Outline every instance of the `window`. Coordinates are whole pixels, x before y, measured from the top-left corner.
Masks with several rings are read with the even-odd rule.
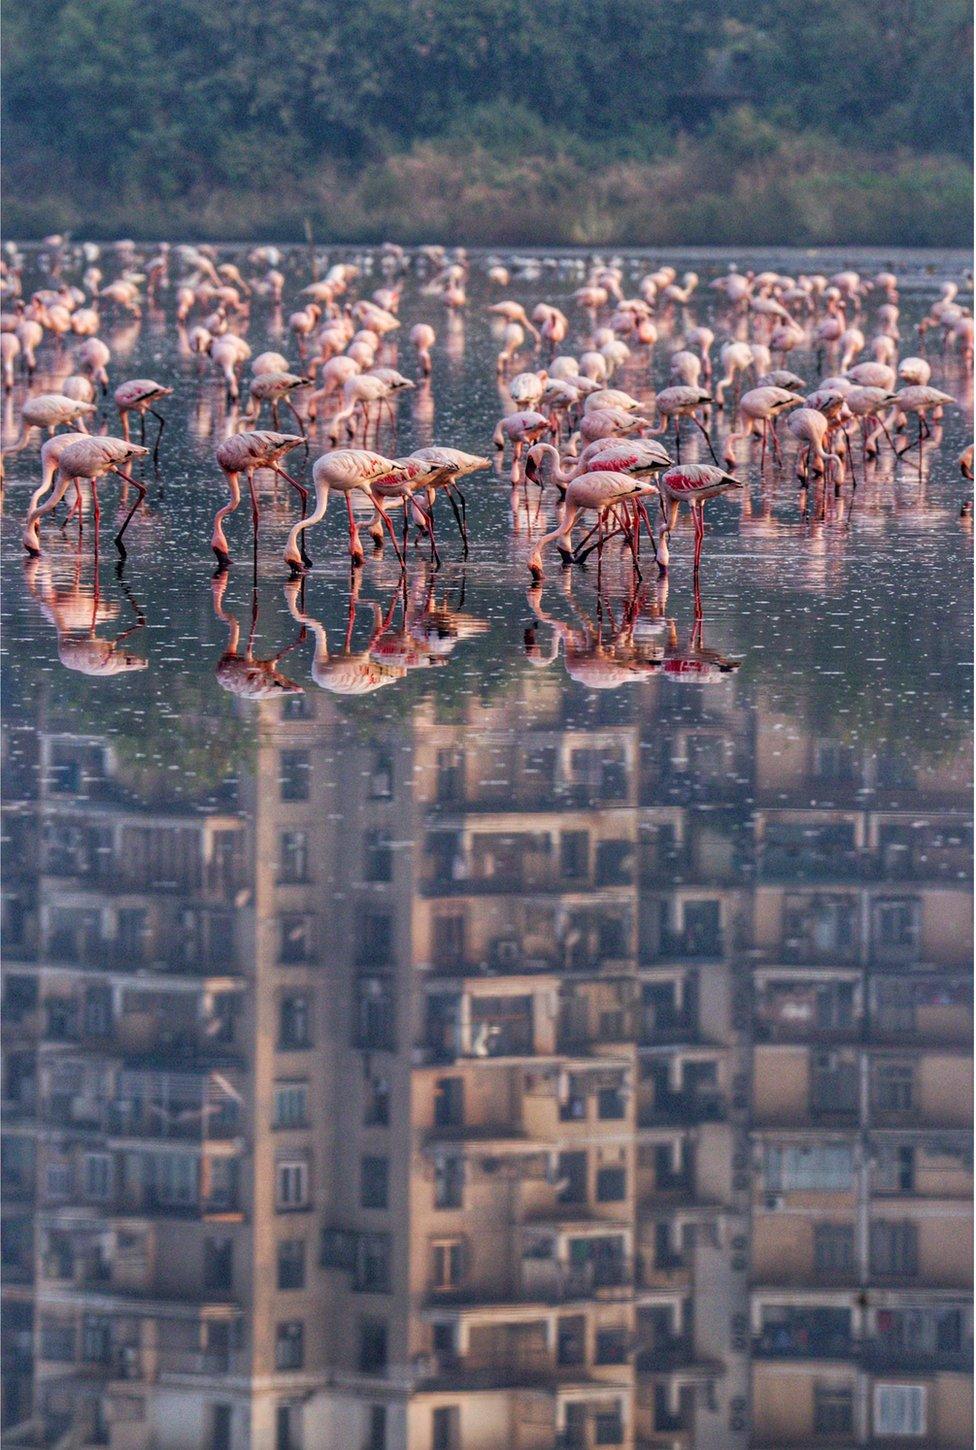
[[[874,1389],[874,1430],[876,1435],[881,1436],[920,1438],[926,1434],[927,1427],[926,1400],[926,1387],[922,1385],[889,1385],[877,1384]]]
[[[882,1221],[872,1223],[870,1233],[870,1255],[872,1272],[880,1276],[901,1276],[914,1274],[917,1270],[917,1225],[910,1221]]]
[[[626,1170],[622,1167],[598,1168],[596,1175],[596,1197],[598,1202],[616,1202],[626,1198]]]
[[[54,1362],[72,1362],[75,1357],[75,1332],[73,1323],[62,1323],[51,1320],[43,1320],[41,1327],[41,1358]]]
[[[231,1291],[233,1284],[233,1240],[226,1237],[207,1238],[204,1243],[203,1276],[205,1289],[218,1292]]]
[[[312,703],[307,695],[287,695],[281,702],[281,719],[286,720],[297,720],[311,718],[313,714]]]
[[[557,1364],[561,1367],[582,1366],[585,1362],[586,1336],[586,1322],[583,1316],[559,1318],[557,1325]]]
[[[915,1148],[910,1145],[901,1145],[889,1146],[885,1145],[879,1148],[875,1168],[875,1190],[880,1193],[899,1193],[910,1194],[914,1192],[915,1184]]]
[[[306,1128],[308,1120],[307,1083],[298,1081],[276,1083],[274,1091],[274,1112],[273,1127],[281,1129]]]
[[[622,1089],[618,1087],[600,1089],[597,1095],[598,1115],[601,1120],[613,1120],[622,1119],[625,1115],[625,1098]]]
[[[275,1450],[302,1450],[303,1445],[302,1426],[302,1409],[300,1405],[281,1404],[276,1407]]]
[[[310,792],[310,759],[307,751],[290,749],[281,751],[280,762],[280,793],[282,801],[294,802],[308,800]]]
[[[432,1437],[431,1444],[432,1450],[460,1450],[461,1441],[460,1434],[460,1408],[456,1406],[439,1406],[432,1411]]]
[[[557,1199],[560,1204],[583,1204],[587,1199],[587,1158],[585,1152],[568,1152],[560,1154],[557,1167]]]
[[[585,831],[563,831],[560,840],[560,854],[561,874],[565,879],[578,880],[587,877],[589,869],[589,833]]]
[[[364,877],[368,882],[391,882],[393,875],[393,852],[388,833],[384,830],[373,829],[366,832],[364,836]]]
[[[276,1169],[276,1207],[280,1211],[308,1208],[308,1162],[302,1159],[286,1159],[278,1162]]]
[[[66,1198],[71,1191],[71,1164],[55,1160],[54,1163],[47,1163],[45,1175],[45,1198],[51,1199]]]
[[[307,832],[293,830],[282,832],[280,838],[280,881],[287,883],[302,883],[308,881],[308,839]]]
[[[389,1160],[384,1156],[367,1156],[361,1159],[361,1187],[360,1200],[362,1208],[386,1209],[388,1205]]]
[[[299,1321],[289,1321],[277,1324],[275,1352],[275,1364],[277,1370],[300,1370],[304,1363],[304,1324]]]
[[[433,960],[435,967],[448,968],[463,964],[465,955],[465,918],[460,913],[435,917],[433,923]]]
[[[381,1077],[370,1077],[366,1083],[365,1088],[364,1122],[365,1126],[388,1126],[390,1103],[389,1085],[386,1079]]]
[[[851,1190],[853,1182],[853,1149],[849,1143],[831,1143],[817,1146],[787,1145],[768,1145],[765,1155],[765,1181],[767,1189],[774,1192]]]
[[[227,1404],[214,1404],[211,1409],[211,1428],[209,1450],[232,1450],[232,1434],[233,1412],[232,1406]]]
[[[814,1267],[817,1272],[827,1275],[851,1274],[854,1269],[854,1232],[852,1224],[822,1224],[814,1227]]]
[[[198,1160],[194,1156],[167,1152],[156,1155],[152,1160],[156,1191],[160,1202],[167,1205],[185,1206],[196,1203],[198,1199]]]
[[[369,1426],[366,1450],[386,1450],[387,1442],[387,1411],[386,1406],[382,1404],[369,1406]]]
[[[358,1292],[379,1293],[389,1293],[391,1288],[390,1277],[390,1239],[388,1234],[375,1233],[358,1234],[353,1282],[353,1289]]]
[[[854,1431],[854,1419],[853,1390],[848,1386],[833,1387],[835,1386],[814,1385],[814,1430],[819,1435],[852,1435]]]
[[[304,1239],[289,1239],[278,1242],[277,1263],[277,1286],[279,1290],[293,1290],[305,1288],[305,1272],[306,1248]]]
[[[307,994],[290,994],[281,999],[279,1014],[279,1049],[284,1050],[304,1049],[311,1045],[311,997]]]
[[[879,901],[875,906],[875,945],[883,952],[892,951],[900,954],[915,948],[918,934],[919,903],[910,899]]]
[[[390,799],[393,794],[393,758],[387,750],[377,749],[373,752],[372,768],[370,773],[369,794],[371,799]]]
[[[622,1414],[619,1405],[609,1409],[601,1407],[597,1409],[593,1417],[594,1427],[594,1444],[598,1446],[607,1445],[620,1445],[624,1439]]]
[[[298,964],[310,961],[312,956],[311,944],[312,934],[312,925],[310,916],[288,913],[281,916],[279,922],[280,939],[279,950],[279,960],[285,964]]]
[[[388,1050],[394,1050],[396,1038],[395,1029],[395,1000],[392,978],[387,975],[363,975],[356,979],[355,1045],[361,1048]]]
[[[914,1073],[912,1064],[890,1062],[878,1065],[875,1072],[874,1085],[875,1106],[879,1111],[897,1113],[907,1113],[913,1110],[913,1097]]]
[[[625,1326],[613,1326],[613,1327],[597,1329],[595,1340],[595,1362],[602,1365],[611,1364],[625,1364],[627,1357],[628,1334]]]
[[[360,963],[367,966],[382,965],[391,962],[394,956],[393,945],[393,919],[391,913],[366,910],[361,917],[361,934]]]
[[[462,1078],[446,1077],[437,1079],[434,1098],[434,1122],[436,1127],[455,1127],[462,1126],[464,1121],[464,1082]]]
[[[85,995],[84,1016],[86,1032],[92,1036],[101,1037],[109,1035],[112,1024],[112,998],[110,989],[99,986],[91,986],[86,989]]]
[[[358,1367],[361,1372],[377,1374],[385,1372],[387,1364],[387,1352],[388,1336],[386,1320],[362,1319],[359,1326],[359,1340]]]
[[[100,1154],[86,1154],[83,1161],[83,1190],[85,1198],[91,1201],[105,1201],[111,1197],[113,1188],[113,1167],[111,1155]]]
[[[435,1209],[460,1209],[463,1205],[464,1163],[462,1158],[457,1156],[439,1156],[435,1164]]]
[[[432,1265],[431,1286],[434,1291],[447,1291],[455,1289],[460,1285],[462,1275],[463,1253],[462,1241],[458,1239],[435,1240],[431,1247],[431,1261]]]

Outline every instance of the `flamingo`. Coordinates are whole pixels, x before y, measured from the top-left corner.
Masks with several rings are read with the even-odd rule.
[[[114,399],[119,412],[124,439],[129,439],[129,413],[136,412],[140,419],[140,442],[145,443],[145,416],[147,411],[152,413],[159,423],[159,427],[153,449],[153,459],[158,462],[159,446],[166,419],[156,409],[153,404],[172,394],[173,389],[158,383],[151,379],[135,379],[124,383],[115,389]]]
[[[836,469],[843,469],[843,461],[839,454],[826,450],[826,441],[832,425],[825,414],[813,408],[801,407],[790,413],[786,425],[791,434],[798,439],[800,446],[797,455],[797,472],[803,479],[811,469],[818,474],[826,474],[827,463],[833,463]]]
[[[291,394],[299,388],[308,385],[309,378],[290,373],[286,370],[278,371],[269,370],[256,373],[249,386],[249,402],[240,420],[248,426],[253,425],[259,417],[262,405],[266,402],[271,403],[272,420],[275,430],[279,427],[278,407],[283,402],[294,417],[304,437],[304,426],[298,413],[291,401]]]
[[[107,369],[111,358],[111,351],[100,338],[90,337],[78,348],[75,357],[76,364],[81,371],[91,376],[94,382],[100,386],[103,394],[107,394],[109,382]]]
[[[123,470],[122,465],[148,454],[148,449],[125,440],[108,437],[93,437],[88,435],[66,446],[60,456],[57,476],[50,499],[29,511],[22,538],[24,547],[29,554],[40,554],[39,519],[53,510],[64,496],[70,484],[84,477],[90,481],[93,496],[95,544],[97,550],[100,511],[97,493],[97,480],[109,472],[115,473],[137,490],[137,498],[115,536],[116,547],[123,558],[127,554],[122,540],[127,527],[147,492],[146,486]]]
[[[21,346],[19,340],[14,332],[2,332],[0,336],[0,364],[2,364],[2,382],[4,392],[8,393],[12,392],[14,385],[14,364],[21,351]]]
[[[370,694],[405,677],[408,669],[403,664],[389,664],[374,658],[371,650],[382,634],[386,623],[377,604],[371,601],[374,618],[374,628],[365,649],[354,653],[352,647],[352,637],[357,609],[361,575],[357,574],[350,594],[346,632],[342,650],[337,656],[330,656],[325,626],[306,612],[300,598],[301,581],[296,579],[285,585],[285,596],[291,616],[312,633],[315,643],[311,672],[313,680],[318,687],[331,693],[346,696],[358,696]]]
[[[746,372],[753,364],[753,354],[748,342],[729,342],[722,347],[720,355],[724,376],[715,384],[715,406],[720,409],[724,407],[724,397],[726,389],[734,385],[737,374]]]
[[[215,458],[226,478],[230,492],[230,502],[219,509],[215,515],[211,540],[211,547],[222,569],[230,565],[231,559],[223,526],[223,520],[236,510],[240,503],[240,473],[246,474],[251,499],[254,545],[256,550],[260,515],[253,474],[259,469],[266,468],[283,478],[299,493],[304,517],[308,494],[307,489],[280,466],[282,458],[290,451],[304,442],[303,437],[267,431],[246,431],[233,434],[221,442],[215,451]]]
[[[353,512],[351,494],[357,491],[364,493],[375,507],[377,501],[370,486],[379,479],[391,480],[408,472],[403,466],[370,450],[346,448],[324,454],[317,459],[313,467],[313,481],[316,492],[316,504],[313,513],[297,522],[290,532],[284,553],[284,560],[294,578],[302,572],[308,560],[298,549],[303,532],[320,522],[325,517],[331,489],[342,493],[346,501],[349,525],[349,548],[352,565],[356,568],[365,561]],[[395,534],[384,509],[380,508],[381,519],[390,532],[395,552],[401,557]]]
[[[680,419],[684,417],[690,419],[705,439],[713,459],[715,455],[709,431],[695,416],[697,409],[711,403],[711,395],[696,385],[679,385],[663,389],[656,397],[656,406],[662,422],[651,430],[652,434],[666,432],[670,420],[674,423],[676,454],[680,463]]]
[[[67,589],[55,585],[48,562],[34,555],[24,559],[25,578],[28,590],[56,631],[59,662],[67,669],[94,678],[105,678],[143,670],[148,667],[148,659],[120,649],[120,645],[134,633],[145,626],[145,620],[135,600],[129,595],[137,621],[110,640],[100,638],[97,633],[99,624],[118,615],[118,607],[101,602],[96,574],[94,590],[90,593],[81,589],[81,552],[77,556],[73,584]]]
[[[436,341],[436,334],[434,328],[426,323],[419,323],[412,327],[409,335],[410,341],[416,350],[421,373],[424,377],[428,377],[432,370],[431,351]]]
[[[732,489],[743,489],[743,483],[719,467],[705,464],[675,465],[659,475],[658,483],[662,504],[666,502],[667,528],[669,533],[673,530],[680,502],[685,501],[691,508],[695,532],[694,573],[698,575],[704,534],[704,503]]]
[[[542,553],[549,544],[555,542],[565,564],[573,563],[575,557],[572,545],[572,533],[578,514],[582,511],[596,512],[598,524],[602,524],[615,505],[658,493],[655,485],[621,472],[606,470],[595,470],[577,475],[567,484],[563,517],[557,528],[539,540],[528,562],[529,571],[538,582],[543,576]],[[601,557],[603,540],[601,535],[599,550]]]
[[[64,396],[58,393],[45,393],[26,399],[21,410],[22,430],[18,439],[2,452],[4,456],[21,451],[26,447],[34,427],[46,429],[50,437],[58,427],[69,427],[80,424],[83,430],[83,420],[97,411],[93,404]]]
[[[725,458],[727,465],[732,466],[735,461],[735,446],[738,441],[755,434],[760,424],[762,441],[761,466],[764,467],[767,439],[771,433],[774,450],[778,457],[779,449],[775,431],[775,419],[786,410],[803,404],[804,398],[785,389],[770,385],[752,389],[742,396],[738,406],[746,421],[746,426],[740,430],[731,432],[726,439]]]
[[[923,439],[932,435],[925,415],[955,402],[952,396],[930,386],[910,386],[902,388],[897,394],[895,405],[899,413],[906,415],[914,412],[918,422],[918,432],[917,445],[921,464]],[[908,443],[898,453],[898,457],[903,456],[913,445]]]

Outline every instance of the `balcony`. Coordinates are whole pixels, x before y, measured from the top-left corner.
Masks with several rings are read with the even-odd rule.
[[[552,1260],[523,1259],[521,1274],[511,1278],[500,1276],[498,1280],[483,1286],[467,1285],[448,1290],[432,1289],[428,1291],[427,1304],[429,1308],[478,1307],[523,1303],[559,1304],[584,1300],[617,1301],[631,1298],[635,1282],[635,1261],[631,1258],[622,1256],[600,1261],[594,1260],[574,1267]]]
[[[672,1124],[686,1124],[724,1121],[727,1113],[727,1105],[724,1097],[721,1093],[677,1092],[657,1095],[653,1103],[639,1109],[638,1124],[641,1128]]]
[[[720,932],[703,932],[689,929],[681,932],[662,931],[657,949],[650,954],[649,961],[654,962],[670,961],[691,962],[706,962],[720,960],[725,956],[726,944],[724,934]]]
[[[110,1136],[204,1143],[208,1141],[230,1141],[239,1136],[244,1124],[239,1106],[233,1102],[213,1107],[198,1100],[158,1102],[102,1102],[65,1096],[47,1098],[39,1105],[38,1120],[47,1125],[85,1130]]]

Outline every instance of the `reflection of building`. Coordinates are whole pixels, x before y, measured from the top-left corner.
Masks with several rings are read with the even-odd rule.
[[[969,837],[952,806],[957,780],[852,753],[726,695],[642,693],[639,719],[617,695],[575,694],[536,674],[503,703],[448,713],[424,702],[398,724],[344,718],[321,695],[259,707],[255,766],[226,810],[162,809],[129,792],[104,741],[42,734],[35,792],[30,765],[7,778],[8,932],[4,995],[4,1420],[42,1443],[226,1450],[438,1450],[722,1447],[970,1443]]]

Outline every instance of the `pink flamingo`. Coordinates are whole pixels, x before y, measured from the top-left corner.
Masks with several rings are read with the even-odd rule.
[[[551,543],[555,541],[565,565],[572,563],[575,557],[572,545],[572,533],[578,514],[582,511],[596,512],[598,525],[602,524],[615,505],[658,493],[656,486],[621,472],[606,470],[597,470],[578,475],[567,484],[563,517],[557,528],[541,538],[531,556],[528,565],[533,578],[540,581],[543,576],[542,552]],[[603,536],[602,530],[598,546],[598,559],[602,559]],[[631,545],[636,562],[636,550],[631,539]]]
[[[148,411],[157,419],[159,426],[153,450],[153,460],[158,462],[159,446],[166,419],[156,409],[153,404],[172,394],[173,389],[149,379],[135,379],[122,384],[115,389],[114,398],[119,412],[124,439],[129,439],[129,414],[135,412],[140,418],[140,442],[145,444],[145,416]]]
[[[60,456],[56,481],[50,499],[29,511],[22,538],[25,549],[31,554],[40,554],[39,519],[56,508],[72,483],[84,478],[89,480],[93,497],[95,545],[97,551],[100,511],[97,490],[97,479],[112,471],[137,490],[136,500],[115,536],[115,544],[122,557],[127,556],[122,537],[148,490],[145,485],[124,471],[121,465],[148,454],[148,448],[115,438],[86,436],[67,445]]]
[[[720,467],[704,464],[676,465],[659,475],[658,482],[662,503],[666,502],[667,528],[669,533],[674,529],[680,502],[685,501],[691,508],[695,532],[694,573],[698,575],[704,534],[704,506],[707,501],[730,490],[743,488],[743,483],[727,473]]]
[[[312,514],[301,519],[291,530],[284,553],[284,560],[293,577],[298,577],[307,563],[307,557],[300,552],[299,545],[304,531],[320,522],[325,516],[331,491],[335,490],[345,497],[349,526],[349,549],[352,565],[358,568],[365,560],[352,507],[352,493],[363,492],[375,507],[376,500],[371,486],[376,480],[404,475],[406,470],[394,461],[366,449],[341,449],[319,456],[313,467],[313,480],[316,492],[316,505]],[[402,558],[392,526],[384,510],[380,508],[382,522],[388,529],[398,558]]]
[[[211,546],[221,568],[225,568],[232,562],[222,524],[224,519],[236,510],[241,501],[240,474],[246,474],[251,499],[254,546],[256,550],[260,514],[253,476],[258,469],[266,468],[283,478],[299,493],[304,516],[309,491],[281,467],[281,459],[290,451],[304,442],[302,437],[267,431],[246,431],[233,434],[222,441],[215,450],[216,461],[225,475],[230,492],[230,501],[218,510],[214,519]]]

